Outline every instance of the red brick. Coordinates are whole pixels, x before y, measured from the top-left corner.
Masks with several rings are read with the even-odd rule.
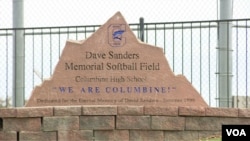
[[[117,106],[107,105],[84,105],[82,108],[82,115],[117,115]]]
[[[184,130],[185,126],[185,118],[183,117],[176,117],[160,116],[152,116],[152,118],[151,129],[158,130]]]
[[[17,139],[17,133],[14,131],[0,131],[0,141],[16,141]]]
[[[81,106],[57,106],[55,107],[54,108],[54,115],[57,116],[66,116],[77,115],[81,115],[82,111],[80,110],[82,110]]]
[[[135,130],[131,130],[130,133],[130,141],[164,141],[164,135],[163,131],[145,131]]]
[[[60,117],[44,117],[43,120],[43,130],[46,131],[56,131],[63,130],[61,131],[66,130],[79,130],[79,117],[77,116],[64,116]]]
[[[105,130],[107,131],[101,130],[96,130],[98,131],[94,131],[95,137],[95,141],[129,141],[129,131],[127,130]]]
[[[0,117],[16,117],[17,113],[16,115],[16,108],[0,108]]]
[[[144,109],[144,107],[142,106],[120,106],[116,107],[118,108],[118,114],[121,115],[143,115]]]
[[[23,107],[21,108],[17,108],[17,117],[38,117],[49,116],[53,116],[53,107]]]
[[[179,115],[182,116],[205,116],[205,107],[196,107],[190,106],[187,106],[183,107],[179,107]]]
[[[115,129],[115,117],[113,116],[80,116],[80,129],[89,130],[97,129],[104,130],[110,130]]]
[[[150,116],[117,116],[116,123],[117,129],[142,129],[147,130],[145,129],[150,129]]]
[[[22,141],[56,141],[57,139],[57,133],[55,132],[41,132],[43,131],[37,132],[33,132],[21,131],[19,134],[19,140]]]
[[[91,130],[73,130],[69,131],[58,131],[58,141],[93,141],[93,131]]]
[[[206,108],[206,116],[222,117],[238,117],[238,109],[234,108]]]
[[[178,107],[172,106],[167,107],[161,106],[145,106],[144,109],[144,114],[147,115],[163,115],[174,116],[178,116]]]
[[[3,130],[6,131],[40,131],[41,129],[41,118],[4,118],[3,121]]]
[[[239,109],[239,117],[250,117],[250,109]]]

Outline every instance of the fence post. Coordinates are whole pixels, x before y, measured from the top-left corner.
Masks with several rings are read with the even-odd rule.
[[[142,16],[139,20],[140,26],[140,39],[143,43],[144,41],[144,19]]]
[[[13,93],[12,102],[14,107],[22,107],[24,104],[24,84],[25,86],[24,79],[24,70],[25,58],[24,53],[25,55],[24,44],[24,33],[23,29],[16,29],[19,28],[23,28],[23,0],[13,0],[13,26],[14,30],[13,37]]]
[[[218,51],[217,49],[218,57],[217,69],[218,81],[219,107],[232,107],[232,56],[232,22],[230,21],[219,21],[218,26]],[[220,0],[220,20],[224,20],[231,19],[232,17],[232,0]]]

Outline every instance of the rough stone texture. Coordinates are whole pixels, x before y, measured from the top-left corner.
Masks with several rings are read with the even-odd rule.
[[[152,118],[151,129],[156,130],[184,130],[185,126],[185,118],[183,117],[175,117],[159,116],[152,116]]]
[[[206,108],[206,116],[222,117],[238,117],[238,109],[234,108]]]
[[[250,109],[239,109],[239,117],[250,117]]]
[[[46,131],[57,131],[61,130],[59,131],[68,130],[79,130],[79,117],[77,116],[63,116],[59,117],[44,117],[43,120],[43,130]]]
[[[110,130],[115,129],[115,117],[113,116],[80,116],[80,129],[88,130],[92,130],[96,129],[101,130]]]
[[[179,107],[179,115],[182,116],[205,116],[205,107],[188,106],[184,106],[186,107]]]
[[[163,131],[149,131],[151,130],[145,131],[135,130],[131,130],[130,133],[130,141],[164,141],[164,135]]]
[[[46,80],[40,85],[35,87],[29,100],[26,105],[27,107],[42,106],[91,105],[130,105],[139,106],[143,105],[162,106],[168,105],[169,106],[208,106],[201,96],[187,79],[182,75],[175,75],[171,69],[162,48],[147,44],[139,41],[129,26],[120,12],[118,12],[113,16],[95,32],[91,36],[84,40],[74,41],[67,41],[65,46],[61,54],[60,58],[50,79]]]
[[[82,108],[82,115],[117,115],[117,106],[109,105],[84,105]]]
[[[16,117],[17,113],[16,115],[16,108],[0,108],[0,117]]]
[[[184,118],[186,119],[186,125],[185,130],[213,130],[217,131],[221,130],[222,121],[221,118],[217,117],[188,117]]]
[[[237,124],[250,125],[250,118],[244,118],[246,117],[242,118],[232,118],[234,119],[230,118],[224,118],[226,122],[223,124]]]
[[[163,141],[197,141],[199,140],[199,136],[197,131],[174,131],[176,132],[171,131],[167,131],[163,134],[165,134],[165,140]]]
[[[27,117],[29,118],[4,118],[3,121],[3,130],[6,131],[40,131],[41,129],[41,118],[33,118]]]
[[[168,107],[164,106],[145,106],[144,109],[144,114],[147,115],[163,115],[174,116],[178,116],[178,107],[176,106],[166,106]]]
[[[209,139],[219,137],[221,137],[221,131],[198,131],[199,139],[204,139],[202,140],[206,139]]]
[[[117,116],[116,123],[116,128],[119,129],[150,129],[150,116]]]
[[[13,131],[0,131],[0,141],[16,141],[17,139],[17,132]]]
[[[118,106],[118,115],[143,115],[144,111],[144,107],[142,106]]]
[[[55,132],[41,132],[43,131],[37,132],[31,132],[23,131],[19,133],[19,140],[22,141],[56,141],[57,139],[57,133]]]
[[[17,117],[38,117],[49,116],[53,116],[53,107],[27,107],[29,108],[25,107],[21,107],[23,108],[17,108]]]
[[[72,130],[70,131],[59,131],[58,134],[58,141],[93,141],[93,131],[91,130]]]
[[[57,116],[67,116],[76,115],[80,115],[82,114],[82,110],[81,106],[66,106],[68,107],[64,106],[57,106],[55,107],[54,108],[54,115]]]
[[[216,131],[220,131],[222,126],[222,125],[231,124],[250,124],[250,118],[239,118],[223,117],[225,118],[217,117],[186,117],[186,126],[185,130],[205,130],[209,131],[213,130]]]
[[[95,137],[95,141],[129,141],[129,131],[127,130],[108,130],[104,131],[102,130],[98,130],[94,132]]]
[[[30,110],[37,110],[37,108],[28,108],[28,111],[22,110],[21,112],[23,116],[25,112],[29,111],[27,117],[0,117],[0,141],[37,141],[41,140],[58,141],[72,140],[87,141],[140,141],[144,140],[153,141],[187,141],[213,138],[214,137],[220,137],[222,125],[235,124],[250,125],[250,117],[248,117],[249,111],[248,109],[235,109],[239,111],[239,117],[231,117],[225,114],[227,116],[197,116],[200,110],[196,108],[180,107],[179,116],[167,115],[158,115],[160,111],[167,112],[163,114],[167,114],[171,111],[176,114],[174,111],[179,111],[172,107],[163,107],[158,111],[154,113],[157,115],[151,114],[156,107],[144,106],[144,112],[148,110],[147,115],[141,113],[142,106],[135,107],[133,106],[119,106],[122,114],[139,114],[141,115],[118,115],[114,115],[113,112],[108,112],[113,115],[81,115],[61,116],[59,114],[69,114],[78,113],[79,115],[79,107],[75,108],[64,108],[62,107],[58,108],[58,114],[47,117],[29,117],[32,116],[39,116]],[[19,108],[4,109],[4,113],[8,113],[8,109],[12,112]],[[221,110],[225,110],[229,112],[226,108],[221,108]],[[92,113],[97,114],[97,111]],[[73,109],[72,113],[69,111]]]

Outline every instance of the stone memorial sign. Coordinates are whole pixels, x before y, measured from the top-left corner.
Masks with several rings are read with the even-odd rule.
[[[181,75],[175,75],[172,71],[161,48],[157,47],[141,42],[137,39],[119,11],[112,17],[94,33],[90,37],[83,41],[67,41],[58,63],[50,79],[45,81],[39,86],[35,87],[29,100],[25,107],[38,106],[49,106],[72,105],[132,105],[187,106],[208,106],[199,94],[185,77]]]

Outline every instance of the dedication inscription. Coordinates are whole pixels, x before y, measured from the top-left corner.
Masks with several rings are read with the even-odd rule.
[[[199,94],[185,77],[181,75],[175,76],[170,68],[162,49],[157,47],[140,42],[133,33],[120,12],[118,12],[112,17],[94,33],[90,37],[83,41],[67,41],[59,61],[52,76],[49,80],[45,80],[41,85],[35,87],[29,100],[25,107],[38,106],[49,106],[72,105],[157,105],[161,106],[165,105],[172,106],[208,106]]]

